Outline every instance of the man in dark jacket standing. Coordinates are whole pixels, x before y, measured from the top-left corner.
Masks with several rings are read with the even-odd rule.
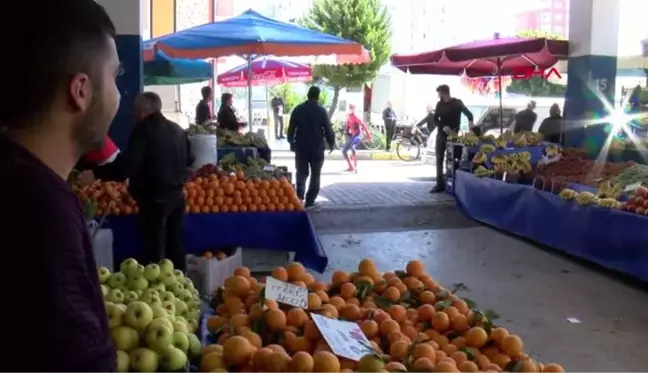
[[[194,160],[186,133],[179,125],[165,118],[161,112],[161,101],[159,96],[152,92],[145,92],[136,98],[135,107],[137,122],[130,138],[128,148],[117,156],[114,162],[86,172],[81,178],[87,183],[95,179],[119,181],[129,180],[129,191],[138,204],[140,225],[142,232],[143,254],[143,263],[157,262],[166,257],[171,260],[176,268],[184,271],[186,266],[185,251],[183,245],[183,231],[182,220],[185,210],[183,191],[187,170]]]
[[[460,129],[461,114],[466,116],[469,122],[469,126],[473,128],[473,116],[461,100],[454,98],[450,96],[450,88],[446,85],[440,85],[437,89],[439,100],[434,111],[434,121],[437,126],[437,133],[435,150],[436,154],[437,184],[430,192],[433,193],[439,193],[445,191],[444,162],[448,134],[452,132],[458,133]]]
[[[386,137],[386,151],[390,151],[391,143],[395,134],[397,117],[395,112],[392,108],[392,105],[390,101],[388,101],[385,108],[382,113],[382,115],[385,127]]]
[[[306,102],[298,105],[291,113],[287,135],[287,139],[292,149],[295,153],[296,171],[296,192],[300,199],[305,201],[305,208],[316,207],[315,201],[319,193],[320,187],[320,176],[324,161],[325,140],[331,152],[335,144],[335,135],[327,111],[318,103],[320,92],[318,87],[313,86],[309,89]],[[305,185],[310,173],[310,181],[307,194],[305,192]]]
[[[530,101],[527,106],[527,108],[519,112],[515,116],[515,122],[513,130],[514,133],[529,132],[533,131],[534,125],[537,119],[537,115],[534,111],[536,107],[536,101]]]
[[[283,134],[283,130],[284,124],[283,120],[284,110],[284,101],[280,96],[276,95],[271,101],[271,106],[273,111],[274,119],[274,125],[275,137],[277,140],[285,138]]]

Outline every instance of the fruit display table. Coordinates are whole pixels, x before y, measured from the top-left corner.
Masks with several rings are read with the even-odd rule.
[[[253,147],[219,147],[217,150],[218,159],[219,161],[225,156],[229,154],[234,154],[237,160],[243,163],[247,162],[247,159],[250,158],[256,159],[258,157],[265,160],[267,162],[271,162],[271,150],[267,147],[261,147],[257,148]]]
[[[186,214],[184,223],[185,237],[185,244],[188,254],[200,254],[207,249],[230,246],[240,246],[246,248],[250,248],[289,251],[295,251],[295,259],[311,269],[319,272],[323,272],[328,263],[328,259],[316,234],[307,213],[303,211],[293,211],[291,212],[220,213],[208,214]],[[113,231],[114,239],[114,256],[117,263],[129,257],[138,257],[141,252],[141,246],[138,220],[136,216],[112,216],[107,219],[106,225]]]
[[[478,177],[463,171],[457,171],[454,187],[454,192],[458,207],[469,216],[474,219],[494,227],[560,250],[610,269],[644,280],[648,280],[648,251],[645,246],[648,241],[648,217],[618,210],[606,209],[595,206],[584,206],[562,199],[557,195],[537,190],[531,186],[507,183],[498,180]]]

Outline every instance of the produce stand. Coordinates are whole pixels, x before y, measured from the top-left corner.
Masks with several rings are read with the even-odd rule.
[[[647,217],[622,211],[607,209],[596,206],[583,206],[562,199],[557,195],[537,190],[531,186],[508,183],[488,178],[480,178],[464,171],[457,171],[454,187],[454,191],[458,207],[470,217],[481,222],[592,262],[607,268],[618,271],[643,280],[648,280],[648,251],[645,246],[648,241]]]
[[[323,272],[329,261],[316,234],[307,213],[303,211],[292,212],[232,213],[197,214],[186,214],[184,223],[185,237],[185,246],[188,254],[200,255],[205,249],[231,246],[286,251],[294,251],[296,259],[312,270]],[[141,248],[139,224],[136,216],[112,216],[107,219],[107,224],[113,232],[114,240],[114,258],[117,263],[128,257],[140,257]]]

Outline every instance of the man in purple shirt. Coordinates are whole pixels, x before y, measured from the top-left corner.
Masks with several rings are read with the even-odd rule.
[[[0,275],[0,280],[4,285],[3,298],[6,304],[0,308],[0,319],[4,320],[3,331],[11,340],[3,349],[3,371],[48,371],[52,372],[115,371],[116,352],[110,336],[90,240],[79,201],[65,181],[80,156],[100,146],[118,107],[120,97],[115,80],[121,69],[115,43],[115,28],[105,10],[93,0],[32,0],[13,3],[11,10],[0,14],[0,32],[11,37],[6,38],[5,50],[17,53],[14,57],[0,58],[0,70],[6,72],[3,83],[12,90],[1,102],[0,125],[5,130],[0,133],[0,234],[4,268]],[[15,23],[16,18],[29,19],[27,23]]]

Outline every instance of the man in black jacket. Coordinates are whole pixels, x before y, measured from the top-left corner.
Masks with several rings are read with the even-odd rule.
[[[450,88],[446,85],[440,85],[437,89],[439,100],[434,111],[433,117],[437,128],[437,133],[435,150],[436,154],[437,184],[430,192],[433,193],[439,193],[445,191],[444,162],[448,134],[452,132],[458,133],[460,129],[461,115],[465,115],[469,122],[469,126],[473,128],[473,116],[461,100],[454,98],[450,96]]]
[[[196,105],[195,122],[197,124],[202,125],[204,124],[213,118],[213,116],[210,104],[212,100],[212,90],[210,86],[206,86],[201,89],[202,100]]]
[[[534,111],[536,107],[536,101],[530,101],[527,106],[527,108],[519,112],[515,116],[515,122],[513,130],[514,133],[528,132],[532,132],[535,123],[537,119],[537,115]]]
[[[306,102],[298,105],[291,113],[287,135],[287,139],[292,149],[295,153],[296,171],[296,192],[300,199],[305,201],[306,208],[316,207],[315,201],[320,189],[320,176],[324,161],[325,141],[332,153],[335,142],[335,135],[327,111],[318,103],[320,92],[318,87],[313,86],[309,89]],[[305,185],[310,173],[311,177],[307,193],[305,193]]]
[[[285,138],[283,132],[284,124],[283,120],[284,110],[284,101],[279,95],[275,95],[275,97],[271,101],[271,106],[273,111],[274,119],[274,123],[275,137],[277,140]]]
[[[130,138],[128,148],[117,156],[113,163],[98,167],[81,175],[81,179],[87,183],[95,179],[119,181],[129,180],[129,191],[138,204],[140,225],[142,232],[143,254],[143,263],[157,262],[166,257],[172,261],[175,267],[184,271],[186,266],[185,252],[182,241],[183,233],[182,219],[185,211],[185,203],[183,193],[183,187],[187,173],[187,169],[194,161],[187,135],[179,125],[165,118],[161,112],[161,101],[159,96],[152,92],[144,92],[135,99],[135,111],[137,122]]]
[[[383,111],[382,115],[385,127],[386,137],[386,151],[390,151],[391,147],[391,143],[395,134],[397,117],[395,112],[392,108],[392,105],[390,101],[387,101],[386,107]]]

